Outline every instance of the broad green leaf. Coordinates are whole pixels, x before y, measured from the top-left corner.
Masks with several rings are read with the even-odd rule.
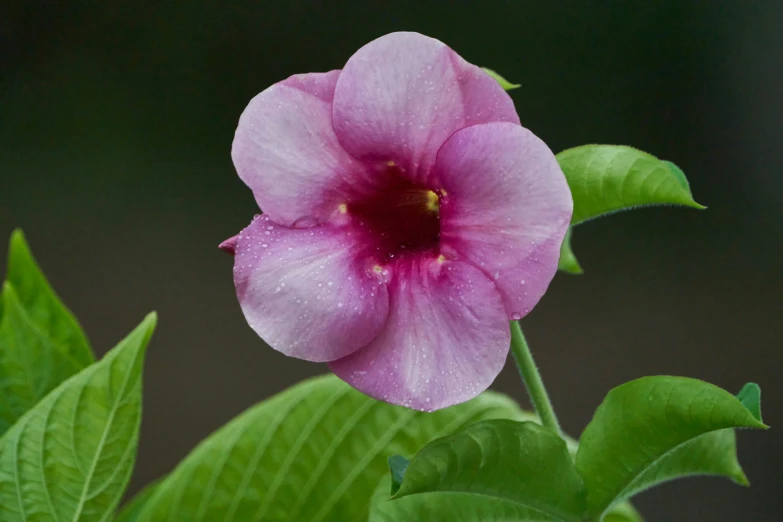
[[[570,226],[564,238],[563,244],[561,245],[560,256],[558,265],[558,269],[567,273],[574,275],[578,275],[583,274],[583,270],[580,265],[572,250],[571,245],[572,232],[573,228]]]
[[[389,457],[389,467],[391,474],[391,493],[392,495],[396,494],[400,487],[406,471],[409,464],[409,460],[399,455],[396,455]]]
[[[740,401],[753,415],[759,422],[763,422],[762,420],[760,399],[761,397],[761,390],[758,384],[750,382],[752,383],[746,383],[737,396]]]
[[[5,282],[0,296],[3,312],[0,322],[0,436],[4,433],[26,412],[33,407],[46,395],[64,380],[81,370],[81,364],[72,358],[55,344],[50,336],[35,324],[22,306],[15,289],[10,282]]]
[[[387,522],[403,520],[454,521],[581,521],[585,507],[586,493],[582,479],[578,475],[564,440],[552,431],[533,422],[518,422],[507,420],[489,420],[472,425],[457,433],[431,442],[415,455],[407,469],[400,489],[390,502],[376,496],[369,522]]]
[[[495,71],[488,68],[482,68],[482,70],[499,83],[502,88],[507,91],[519,88],[522,84],[514,84],[510,82],[503,77]]]
[[[136,495],[126,504],[122,508],[113,522],[141,522],[140,515],[146,504],[156,491],[160,481],[158,480],[147,486],[140,492]]]
[[[582,435],[576,458],[576,465],[588,488],[588,514],[597,518],[615,503],[643,490],[665,481],[684,476],[699,474],[723,475],[743,485],[748,483],[737,460],[733,427],[765,428],[763,424],[733,395],[713,385],[699,380],[680,377],[658,376],[639,379],[622,385],[610,391]]]
[[[671,162],[660,160],[651,155],[631,147],[614,145],[586,145],[559,152],[557,159],[566,177],[573,196],[574,210],[571,223],[576,224],[605,214],[640,206],[661,204],[682,205],[700,209],[707,208],[694,201],[687,181],[682,171]]]
[[[155,314],[150,314],[135,330],[101,360],[66,380],[29,411],[0,438],[0,519],[4,522],[44,521],[71,522],[96,522],[108,520],[114,511],[130,476],[135,458],[141,410],[141,371],[146,347],[156,322]]]
[[[390,483],[389,479],[383,479],[374,493],[371,506],[372,520],[382,520],[389,515],[392,506],[376,506],[376,504],[388,502],[391,496],[396,494],[409,464],[408,460],[399,456],[390,458],[391,486],[391,495],[390,491]],[[644,522],[643,518],[628,500],[613,506],[604,517],[604,522]],[[407,500],[413,504],[409,508],[419,520],[430,520],[433,515],[432,511],[435,507],[426,502],[417,503]],[[476,510],[483,512],[492,509],[488,506],[472,506],[469,515],[469,520],[485,520]],[[578,443],[567,435],[563,435],[569,454],[574,457],[578,448]],[[457,518],[454,522],[460,522]],[[496,512],[494,516],[500,515]]]
[[[511,399],[494,393],[486,393],[469,402],[432,413],[424,413],[379,402],[356,391],[331,374],[303,382],[248,410],[205,440],[163,481],[142,512],[141,519],[145,522],[180,520],[195,522],[219,520],[225,522],[296,520],[312,522],[366,520],[371,494],[382,477],[388,474],[387,460],[392,454],[411,455],[432,439],[448,434],[476,421],[489,418],[530,419]]]
[[[14,287],[22,306],[41,333],[50,337],[50,343],[65,353],[78,364],[79,368],[84,368],[95,361],[85,334],[73,315],[58,298],[44,276],[33,256],[21,230],[15,230],[11,236],[7,269],[7,279]]]

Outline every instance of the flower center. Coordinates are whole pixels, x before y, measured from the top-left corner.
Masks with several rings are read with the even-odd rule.
[[[439,208],[440,201],[438,193],[404,179],[391,169],[390,174],[382,189],[375,191],[372,195],[354,203],[349,203],[346,209],[351,215],[356,216],[369,231],[377,242],[377,247],[383,263],[394,257],[408,253],[432,250],[437,247],[440,233]]]

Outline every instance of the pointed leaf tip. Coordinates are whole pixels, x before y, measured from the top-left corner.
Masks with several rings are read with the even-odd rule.
[[[604,215],[641,206],[660,205],[680,205],[698,209],[707,208],[694,200],[686,177],[681,169],[672,163],[631,147],[618,145],[584,145],[563,151],[556,155],[571,190],[574,202],[573,225]]]
[[[735,429],[764,427],[735,396],[711,384],[694,379],[666,376],[655,376],[638,379],[614,388],[607,396],[582,434],[576,458],[576,466],[585,481],[588,491],[588,515],[598,518],[616,502],[663,482],[684,476],[703,474],[724,476],[741,485],[747,485],[748,481],[737,459]]]

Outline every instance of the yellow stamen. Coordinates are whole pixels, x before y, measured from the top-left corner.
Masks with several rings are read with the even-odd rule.
[[[389,167],[393,167],[397,164],[393,161],[389,161],[385,164]]]
[[[347,213],[347,204],[343,203],[338,206],[338,208],[339,212],[343,214]]]
[[[442,255],[442,254],[438,256],[437,260],[439,264],[443,264],[444,263],[446,259],[444,255]]]
[[[438,195],[434,192],[430,190],[426,192],[427,199],[426,206],[428,210],[433,211],[438,211],[439,207],[439,199]]]
[[[383,269],[381,265],[375,265],[373,268],[374,272],[378,273],[379,275],[383,270]]]

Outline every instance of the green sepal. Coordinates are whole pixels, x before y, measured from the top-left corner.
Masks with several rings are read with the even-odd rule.
[[[521,87],[521,84],[514,84],[505,79],[505,78],[493,70],[488,68],[482,68],[482,70],[499,83],[502,88],[507,91],[515,89]]]

